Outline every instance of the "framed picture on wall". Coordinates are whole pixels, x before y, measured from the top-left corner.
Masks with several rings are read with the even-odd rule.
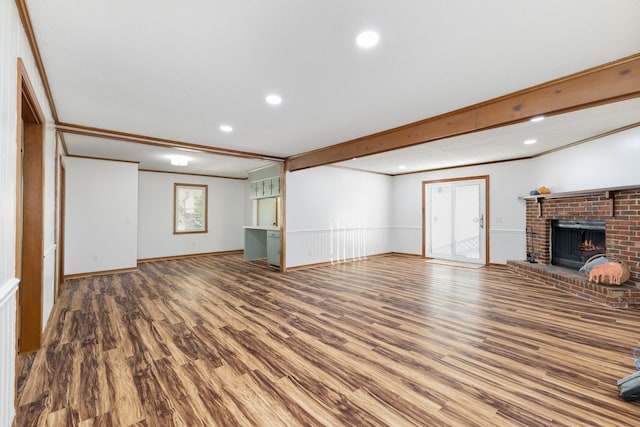
[[[208,185],[190,184],[174,183],[174,234],[197,233],[205,233],[208,231],[207,224],[207,201]]]

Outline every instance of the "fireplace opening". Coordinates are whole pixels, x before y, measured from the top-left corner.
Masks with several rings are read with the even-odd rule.
[[[551,264],[565,267],[577,270],[582,267],[589,258],[596,254],[605,253],[606,249],[605,240],[605,221],[585,220],[552,220],[551,225]]]

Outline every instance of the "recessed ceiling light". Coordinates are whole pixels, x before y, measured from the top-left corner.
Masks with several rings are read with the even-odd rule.
[[[223,132],[229,133],[234,129],[231,126],[227,125],[222,125],[218,128]]]
[[[535,139],[528,139],[530,140],[525,140],[524,143],[525,145],[529,145],[534,144],[537,142]]]
[[[281,104],[282,100],[282,99],[279,95],[275,94],[271,94],[266,97],[266,102],[272,105],[277,105]]]
[[[170,157],[169,155],[171,165],[178,166],[187,166],[188,164],[188,157],[180,155],[171,155]]]
[[[543,120],[544,120],[545,117],[543,116],[536,116],[530,119],[531,122],[539,122]]]
[[[399,170],[403,170],[406,169],[406,165],[399,165],[398,168]]]
[[[356,44],[360,47],[364,49],[372,48],[377,45],[380,39],[380,35],[375,31],[368,30],[360,33],[356,38]]]

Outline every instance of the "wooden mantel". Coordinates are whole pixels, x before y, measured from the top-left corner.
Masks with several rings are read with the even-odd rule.
[[[554,193],[523,196],[520,196],[519,199],[524,200],[535,200],[539,201],[543,199],[549,199],[568,198],[603,194],[608,197],[612,193],[620,191],[640,189],[640,183],[639,185],[625,186],[612,187],[596,189],[581,190],[575,191]]]

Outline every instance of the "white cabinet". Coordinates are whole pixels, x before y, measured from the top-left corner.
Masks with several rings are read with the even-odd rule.
[[[280,266],[280,230],[261,227],[244,227],[245,237],[244,260],[262,259],[267,258],[267,262],[272,265]]]
[[[260,181],[251,181],[250,184],[249,194],[251,199],[254,199],[259,198],[258,195],[258,182]]]
[[[280,231],[269,230],[267,233],[267,263],[278,266],[280,265]]]
[[[269,197],[276,197],[280,195],[280,177],[274,177],[250,182],[250,191],[249,189],[251,199],[257,199]]]

